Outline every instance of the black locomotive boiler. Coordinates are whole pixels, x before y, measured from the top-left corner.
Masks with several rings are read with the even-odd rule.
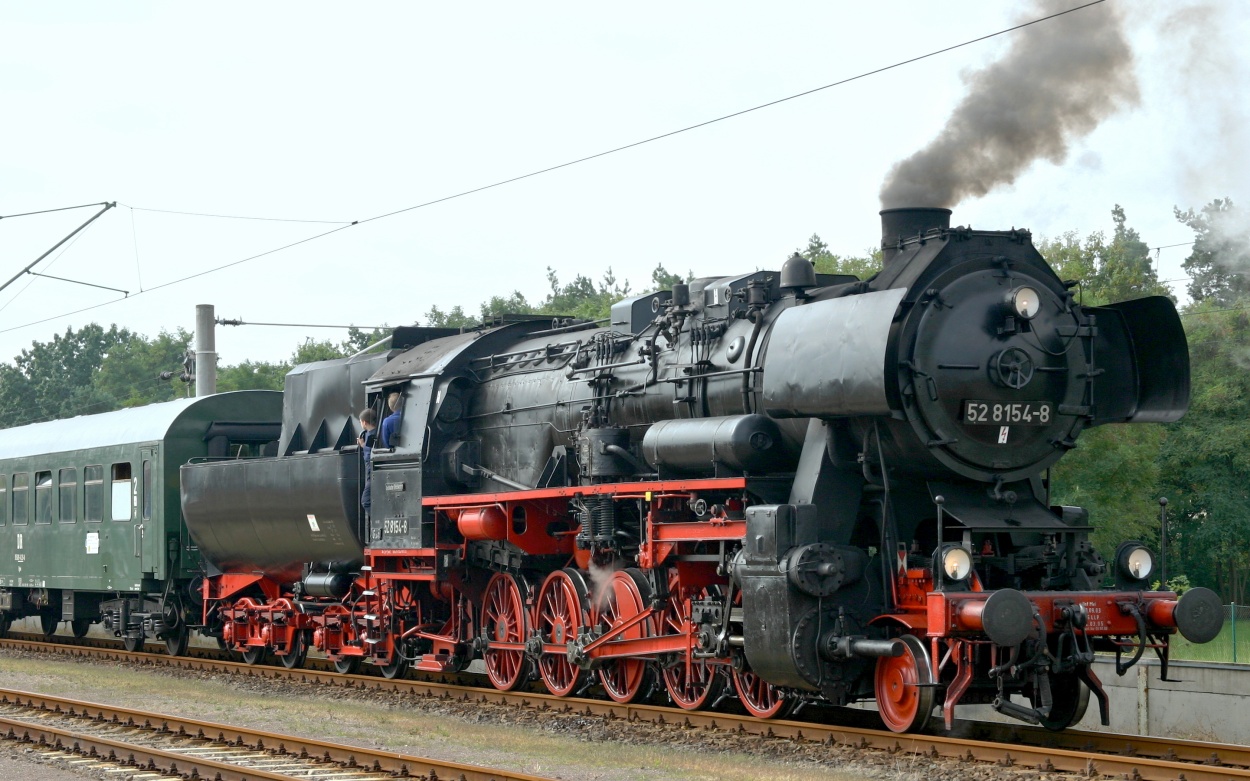
[[[1127,540],[1108,560],[1089,544],[1090,520],[1081,508],[1051,506],[1046,472],[1093,425],[1178,420],[1189,403],[1188,353],[1173,303],[1159,297],[1085,308],[1042,259],[1027,232],[950,228],[946,209],[893,209],[882,213],[884,269],[869,280],[818,274],[798,255],[777,271],[700,279],[615,304],[609,325],[521,317],[476,330],[398,328],[389,353],[301,367],[288,378],[278,456],[190,463],[181,469],[183,510],[190,533],[212,567],[203,585],[203,628],[255,662],[270,653],[294,666],[315,646],[346,671],[365,661],[393,677],[410,668],[449,672],[481,657],[493,685],[508,690],[536,677],[556,696],[596,685],[622,703],[662,686],[677,705],[697,709],[715,704],[728,684],[751,714],[773,716],[792,703],[874,701],[893,731],[919,730],[939,707],[948,725],[960,703],[989,703],[1005,714],[1060,730],[1080,717],[1091,692],[1107,721],[1107,698],[1091,667],[1096,651],[1114,652],[1122,672],[1151,649],[1166,663],[1173,633],[1204,643],[1218,634],[1223,617],[1212,591],[1152,591],[1153,555],[1142,543]],[[352,412],[400,394],[398,438],[372,452],[372,514],[364,519],[358,501],[362,471]]]

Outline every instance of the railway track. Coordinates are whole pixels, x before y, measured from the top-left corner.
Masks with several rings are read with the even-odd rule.
[[[902,735],[858,724],[868,720],[864,710],[813,708],[801,713],[807,720],[763,720],[743,715],[710,711],[691,711],[645,703],[624,705],[606,700],[558,697],[531,691],[505,692],[486,687],[465,684],[469,676],[454,676],[444,680],[386,679],[379,676],[337,674],[328,665],[294,669],[227,661],[211,650],[192,657],[173,657],[157,653],[131,653],[98,641],[92,647],[9,638],[0,640],[0,646],[80,657],[152,663],[187,669],[366,690],[403,692],[413,696],[470,702],[493,703],[564,713],[718,731],[928,757],[1096,777],[1112,777],[1146,781],[1216,781],[1250,778],[1250,747],[1167,738],[1070,730],[1060,733],[1019,725],[982,723],[962,724],[956,731],[967,737],[928,734]],[[830,723],[833,718],[851,723]]]
[[[284,781],[295,778],[311,781],[392,781],[397,778],[460,779],[467,781],[552,781],[545,777],[331,743],[179,717],[0,688],[0,737],[38,744],[52,751],[66,752],[104,766],[127,767],[171,778],[220,779],[224,781]]]

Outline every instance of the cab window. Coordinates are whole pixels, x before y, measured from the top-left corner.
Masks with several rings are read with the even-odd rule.
[[[130,462],[112,463],[111,472],[111,520],[116,521],[129,521],[132,517],[132,492],[133,488],[132,469]]]
[[[35,472],[35,524],[46,524],[51,522],[53,511],[53,486],[52,471]]]
[[[83,518],[85,522],[100,522],[103,516],[104,494],[103,465],[92,465],[84,468],[84,495]]]
[[[12,503],[11,501],[12,512],[11,516],[14,525],[27,525],[29,517],[29,474],[25,473],[13,474]]]
[[[8,501],[9,497],[8,490],[8,475],[4,474],[0,474],[0,526],[5,526],[8,513]]]
[[[59,470],[58,491],[58,518],[59,522],[72,523],[76,521],[77,470],[73,468],[64,468]]]

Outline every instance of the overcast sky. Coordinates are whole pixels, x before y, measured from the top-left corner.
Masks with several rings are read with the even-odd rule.
[[[608,269],[642,289],[656,264],[704,277],[775,267],[816,232],[841,254],[859,254],[879,242],[878,192],[889,167],[931,141],[966,91],[963,77],[1000,57],[1023,30],[720,123],[520,182],[355,226],[179,284],[152,288],[340,228],[331,222],[365,220],[630,143],[895,63],[1012,26],[1025,3],[898,1],[893,2],[544,4],[286,3],[0,3],[0,216],[109,200],[119,205],[33,270],[131,292],[129,301],[108,290],[25,276],[0,293],[0,361],[71,326],[115,323],[146,335],[193,326],[195,304],[215,304],[218,315],[258,322],[377,325],[416,323],[432,305],[475,310],[484,299],[518,290],[533,302],[543,299],[548,266],[565,282],[580,272],[598,278]],[[957,205],[953,221],[989,229],[1026,227],[1043,236],[1111,230],[1110,209],[1118,202],[1151,247],[1191,240],[1171,212],[1227,196],[1247,204],[1250,3],[1113,1],[1078,12],[1084,25],[1106,24],[1113,3],[1127,15],[1141,100],[1074,143],[1064,163],[1035,163],[1014,185]],[[0,283],[17,273],[92,214],[90,209],[0,220]],[[217,329],[222,363],[285,359],[306,335],[341,340],[343,331],[258,327]],[[1162,278],[1177,279],[1188,247],[1161,251]],[[311,221],[281,222],[175,215],[153,210]]]

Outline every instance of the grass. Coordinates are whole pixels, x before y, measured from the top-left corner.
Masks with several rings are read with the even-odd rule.
[[[1231,663],[1235,661],[1240,664],[1250,664],[1250,618],[1239,617],[1236,622],[1236,651],[1234,655],[1233,624],[1227,617],[1220,633],[1212,642],[1204,644],[1192,644],[1178,634],[1173,637],[1171,658],[1179,660],[1198,661],[1217,663]]]

